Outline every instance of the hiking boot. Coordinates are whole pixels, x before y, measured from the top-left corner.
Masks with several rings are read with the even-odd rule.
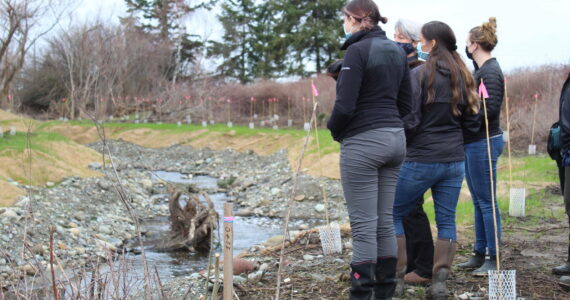
[[[394,296],[398,297],[403,296],[404,292],[404,278],[407,266],[406,242],[405,236],[397,236],[397,255],[398,255],[396,267],[396,284]]]
[[[374,291],[375,299],[380,300],[391,300],[394,294],[396,286],[396,282],[395,277],[396,272],[397,258],[378,258],[376,266]]]
[[[438,300],[447,300],[449,296],[446,284],[446,282],[451,272],[451,268],[457,245],[456,241],[439,239],[435,242],[434,261],[434,266],[432,280],[432,284],[430,290],[431,299]]]
[[[361,263],[357,264],[351,264],[351,287],[349,293],[349,300],[371,300],[375,283],[374,279],[376,268],[376,263]]]
[[[560,279],[559,284],[565,291],[570,291],[570,276],[562,276]]]
[[[404,280],[405,284],[416,285],[426,285],[431,282],[431,279],[422,277],[419,275],[414,271],[412,271],[404,276]]]
[[[488,271],[493,271],[497,270],[496,256],[491,256],[487,259],[486,257],[485,261],[481,267],[477,269],[472,272],[472,275],[475,276],[481,277],[488,276]]]
[[[461,269],[475,269],[479,268],[484,264],[485,260],[485,255],[480,253],[476,251],[474,251],[472,255],[468,261],[463,263],[458,264],[457,267]]]
[[[565,264],[559,266],[552,269],[552,273],[556,275],[570,275],[570,262],[566,262]]]

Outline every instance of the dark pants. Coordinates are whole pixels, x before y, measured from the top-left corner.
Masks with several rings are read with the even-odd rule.
[[[428,217],[427,216],[423,209],[424,200],[422,195],[417,201],[417,204],[403,220],[406,239],[407,263],[407,273],[414,271],[418,275],[425,278],[431,278],[432,274],[434,249],[432,234]]]
[[[564,205],[566,208],[566,215],[568,215],[568,225],[570,225],[570,189],[564,189]],[[564,166],[564,186],[568,187],[569,185],[570,187],[570,166],[566,166],[565,168]],[[569,241],[568,248],[568,262],[570,262],[570,243]],[[570,235],[568,235],[568,239],[570,242]]]
[[[555,160],[557,164],[559,173],[559,177],[561,192],[563,196],[564,194],[565,176],[565,169],[563,165],[563,159],[561,158],[556,160]]]

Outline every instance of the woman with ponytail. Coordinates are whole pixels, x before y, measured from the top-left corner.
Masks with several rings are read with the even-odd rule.
[[[495,186],[491,187],[487,141],[487,129],[484,121],[477,132],[467,134],[465,138],[465,150],[466,158],[465,163],[466,179],[474,206],[475,242],[472,257],[466,262],[458,265],[459,268],[468,269],[476,269],[471,273],[476,276],[487,276],[489,270],[496,270],[496,256],[497,252],[495,238],[495,231],[500,244],[501,232],[501,219],[497,200],[493,209],[491,192],[496,195],[497,170],[496,166],[503,149],[503,133],[500,127],[500,116],[504,95],[504,79],[502,71],[497,59],[491,55],[498,42],[496,31],[497,26],[495,17],[491,17],[487,22],[470,30],[467,40],[466,53],[469,59],[473,60],[475,71],[474,75],[477,85],[482,81],[486,87],[490,97],[486,99],[486,113],[488,119],[493,180]],[[494,225],[493,210],[496,214],[497,229]],[[482,110],[481,115],[485,114]]]
[[[480,126],[479,111],[479,101],[475,92],[475,83],[471,74],[457,52],[456,38],[451,28],[445,23],[434,21],[426,24],[422,27],[418,49],[420,57],[426,58],[426,63],[412,70],[411,76],[413,100],[412,107],[418,102],[420,109],[420,123],[409,135],[406,158],[401,170],[397,185],[394,207],[394,219],[398,250],[397,273],[399,277],[403,276],[406,266],[406,239],[402,220],[417,204],[418,198],[431,188],[433,198],[438,232],[434,250],[431,292],[432,299],[448,299],[446,281],[451,271],[452,262],[456,251],[456,229],[455,218],[456,208],[464,176],[465,156],[463,131],[477,132]]]
[[[411,88],[406,53],[395,43],[387,38],[385,31],[378,26],[379,22],[386,23],[387,19],[381,15],[377,6],[373,0],[352,0],[343,8],[344,18],[344,30],[347,38],[341,49],[346,51],[337,82],[337,95],[333,111],[327,125],[334,139],[341,143],[340,165],[342,183],[350,220],[353,239],[353,255],[351,265],[351,280],[350,299],[370,300],[374,294],[375,299],[392,299],[395,287],[396,243],[392,215],[393,205],[397,179],[405,154],[406,139],[403,119],[411,110]]]

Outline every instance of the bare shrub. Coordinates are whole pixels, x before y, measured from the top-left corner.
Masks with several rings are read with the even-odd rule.
[[[570,71],[570,67],[566,66],[548,65],[534,68],[524,68],[515,70],[506,75],[508,88],[508,95],[510,99],[510,114],[511,130],[510,135],[513,147],[519,151],[526,151],[527,147],[531,142],[531,134],[536,106],[536,113],[534,141],[538,148],[545,151],[548,133],[548,129],[559,117],[559,103],[561,90],[562,86]],[[502,127],[505,131],[507,127],[505,113],[505,106],[503,106],[502,123]],[[538,93],[538,102],[535,102],[534,95]]]

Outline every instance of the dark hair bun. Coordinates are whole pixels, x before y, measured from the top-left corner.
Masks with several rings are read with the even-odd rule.
[[[386,24],[388,22],[388,18],[381,16],[379,19],[380,22],[384,24]]]

